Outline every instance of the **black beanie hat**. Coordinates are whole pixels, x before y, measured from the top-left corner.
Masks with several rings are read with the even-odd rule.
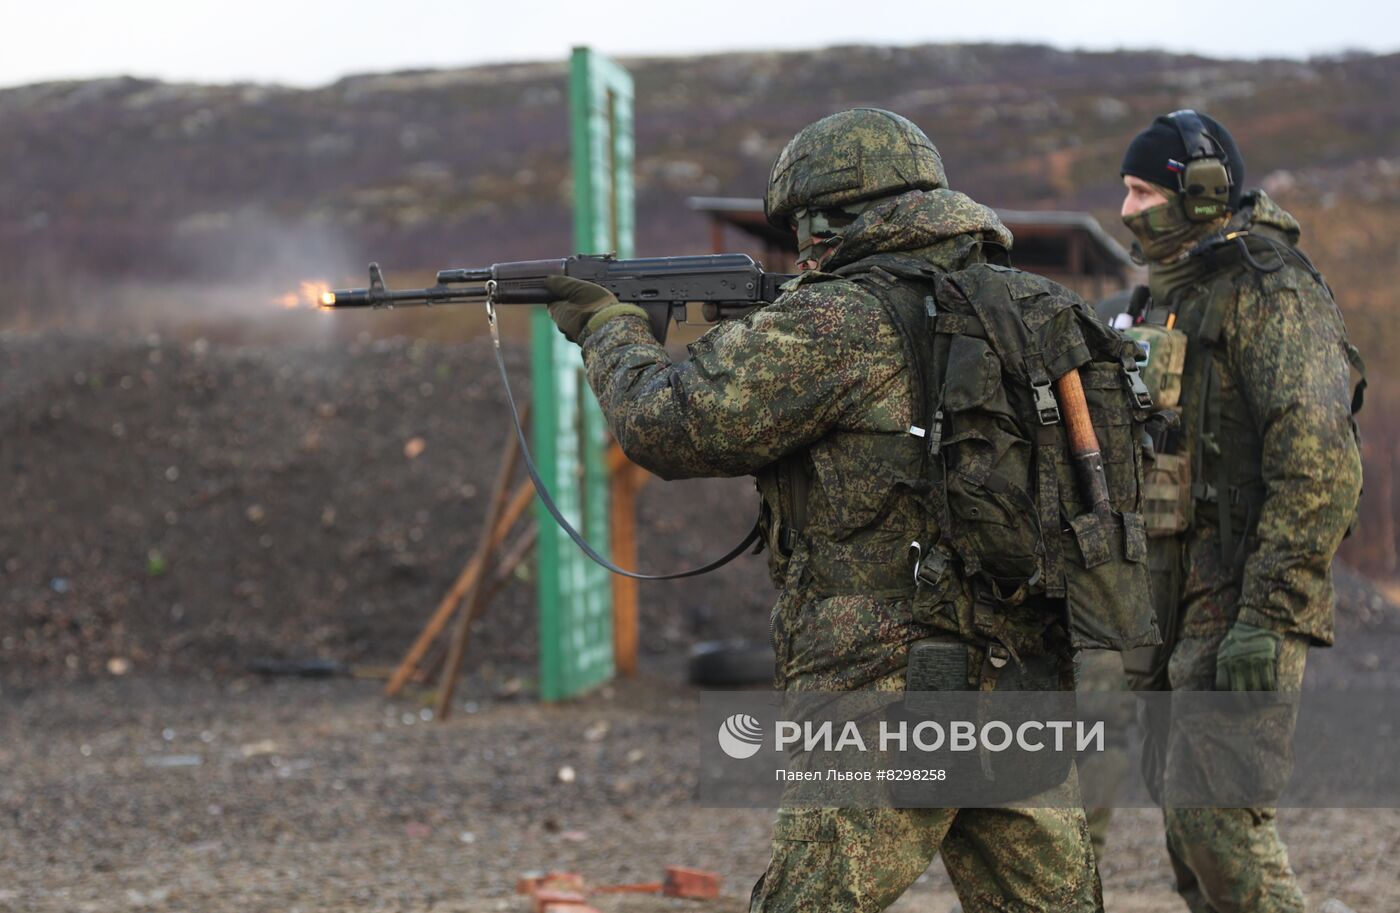
[[[1130,142],[1123,159],[1120,174],[1133,176],[1171,190],[1180,189],[1180,170],[1168,167],[1169,160],[1184,166],[1187,160],[1186,145],[1171,116],[1163,115],[1155,119],[1153,123]],[[1198,114],[1207,134],[1222,149],[1231,181],[1230,208],[1237,211],[1244,192],[1244,162],[1233,137],[1219,122],[1204,114]]]

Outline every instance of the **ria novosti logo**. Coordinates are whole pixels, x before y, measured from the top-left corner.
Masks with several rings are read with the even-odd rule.
[[[731,758],[740,760],[750,758],[758,752],[762,745],[762,727],[752,715],[736,713],[727,718],[719,728],[718,739],[721,749]]]

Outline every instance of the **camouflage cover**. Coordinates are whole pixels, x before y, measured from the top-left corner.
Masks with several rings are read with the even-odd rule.
[[[772,169],[764,205],[768,221],[776,227],[787,231],[789,216],[798,208],[825,209],[913,190],[931,190],[948,187],[940,155],[923,131],[902,116],[877,108],[856,108],[828,116],[802,129],[781,152]]]

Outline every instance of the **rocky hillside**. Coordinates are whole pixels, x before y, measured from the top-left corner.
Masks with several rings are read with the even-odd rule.
[[[569,236],[565,67],[560,63],[352,77],[313,91],[259,85],[195,86],[128,79],[43,84],[0,91],[0,253],[7,271],[50,279],[75,271],[103,276],[227,278],[294,264],[303,275],[309,262],[356,269],[368,251],[403,268],[502,258],[565,249]],[[1325,177],[1394,153],[1400,144],[1400,56],[1289,62],[1232,62],[1154,53],[1074,53],[1033,46],[925,46],[627,61],[637,81],[637,178],[642,252],[694,250],[707,242],[698,220],[679,204],[689,194],[757,195],[776,152],[798,126],[835,108],[868,103],[896,109],[920,122],[941,146],[953,183],[996,206],[1113,209],[1116,166],[1124,142],[1156,113],[1189,104],[1207,109],[1230,124],[1246,151],[1254,181],[1281,170]]]
[[[198,306],[257,317],[273,294],[306,277],[355,282],[371,257],[402,281],[436,267],[561,253],[570,250],[566,70],[562,63],[357,76],[312,91],[261,85],[174,85],[132,78],[42,84],[0,91],[0,264],[10,293],[0,297],[0,327],[90,326],[127,318],[132,298],[186,312]],[[1205,108],[1230,125],[1247,155],[1250,184],[1263,184],[1304,221],[1308,249],[1333,284],[1372,367],[1383,367],[1400,338],[1392,304],[1400,269],[1400,55],[1243,62],[1145,52],[1079,53],[1034,46],[932,46],[626,60],[636,80],[639,253],[706,251],[709,233],[682,201],[692,194],[758,195],[775,152],[797,127],[836,108],[869,103],[902,111],[924,126],[941,147],[953,184],[996,207],[1089,209],[1118,235],[1116,173],[1122,147],[1153,115],[1182,106]],[[1374,573],[1396,572],[1398,508],[1390,490],[1400,432],[1400,388],[1381,374],[1374,381],[1365,421],[1368,443],[1368,526],[1347,548],[1355,560]]]

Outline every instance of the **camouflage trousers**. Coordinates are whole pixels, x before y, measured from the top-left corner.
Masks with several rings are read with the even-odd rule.
[[[872,913],[885,909],[904,893],[940,853],[965,913],[1103,913],[1102,894],[1083,809],[1078,806],[1078,777],[1072,769],[1070,779],[1057,790],[1057,807],[1021,807],[961,809],[891,808],[783,808],[778,811],[768,868],[752,889],[750,913]],[[871,684],[874,690],[902,690],[904,671]]]
[[[1276,825],[1275,808],[1167,808],[1164,813],[1168,851],[1176,878],[1177,889],[1193,913],[1303,913],[1305,904]],[[1215,657],[1224,633],[1184,637],[1174,648],[1166,670],[1172,690],[1213,690],[1215,675]],[[1281,646],[1278,670],[1278,688],[1284,691],[1301,690],[1309,640],[1296,636],[1286,636]]]
[[[1264,913],[1301,913],[1305,907],[1277,829],[1274,808],[1169,808],[1164,811],[1168,851],[1179,891],[1193,913],[1231,913],[1235,911],[1260,911]],[[1109,750],[1080,762],[1089,822],[1096,857],[1103,853],[1114,799],[1121,788],[1127,768],[1127,751],[1110,745]],[[1224,634],[1186,637],[1173,649],[1167,670],[1169,681],[1156,683],[1177,690],[1210,690],[1214,688],[1215,656]],[[1095,652],[1081,655],[1077,687],[1083,691],[1109,691],[1125,687],[1123,670],[1116,654]],[[1283,690],[1300,689],[1308,650],[1306,638],[1287,637],[1281,648],[1278,686]],[[1166,745],[1149,745],[1149,752],[1166,752]],[[1120,726],[1126,721],[1116,718],[1108,722]],[[1135,687],[1146,687],[1148,683],[1136,682]]]
[[[1027,913],[1045,911],[1072,913],[1103,911],[1101,889],[1081,808],[968,809],[814,808],[779,810],[769,866],[752,891],[750,913],[874,913],[892,904],[923,872],[940,851],[965,913]]]

